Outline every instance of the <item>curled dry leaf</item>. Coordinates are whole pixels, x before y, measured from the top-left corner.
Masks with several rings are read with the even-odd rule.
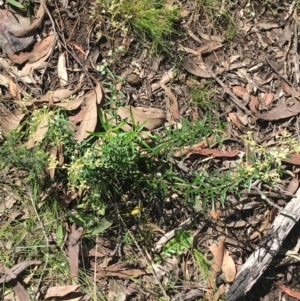
[[[200,54],[202,54],[209,53],[222,47],[222,43],[217,41],[211,41],[209,42],[204,44],[197,49],[197,53]]]
[[[180,119],[179,110],[178,102],[176,97],[169,87],[161,83],[161,87],[165,92],[166,96],[169,98],[170,102],[170,111],[173,120],[178,120]]]
[[[23,35],[19,37],[17,37],[11,34],[14,31],[27,27],[30,23],[29,18],[23,17],[18,14],[14,14],[6,9],[0,9],[0,47],[4,53],[8,54],[17,52],[25,49],[34,42],[34,35],[26,35],[28,36]]]
[[[69,294],[77,291],[80,285],[76,284],[74,285],[59,286],[51,287],[49,288],[46,293],[45,298],[46,299],[54,298],[63,297]]]
[[[18,127],[25,114],[23,113],[19,110],[10,111],[10,110],[3,106],[0,106],[0,117],[1,115],[0,122],[0,130],[5,137],[11,130],[12,130]]]
[[[20,262],[10,269],[14,274],[14,275],[18,275],[30,266],[33,265],[39,265],[43,262],[36,260],[30,260],[28,261]],[[8,282],[13,279],[10,275],[5,275],[0,278],[0,283],[2,284],[6,282]]]
[[[82,121],[80,124],[74,137],[75,140],[80,141],[84,140],[86,138],[90,135],[89,132],[93,132],[95,130],[97,123],[98,119],[98,115],[97,104],[100,104],[103,98],[102,89],[100,83],[97,83],[97,84],[94,90],[88,93],[86,97],[86,102],[84,116]]]
[[[12,281],[12,287],[14,292],[18,299],[18,300],[23,301],[31,301],[30,295],[28,293],[25,289],[21,284],[19,281],[13,280]]]
[[[224,256],[222,266],[222,271],[224,274],[225,278],[227,282],[231,283],[234,281],[236,274],[236,267],[234,262],[228,251],[225,246],[224,252]]]
[[[231,121],[239,130],[243,131],[244,127],[243,125],[237,117],[236,113],[232,112],[231,111],[228,115],[228,116]]]
[[[121,118],[122,119],[127,119],[128,123],[133,123],[137,125],[142,125],[149,130],[152,130],[160,126],[161,126],[164,121],[166,116],[164,111],[159,109],[153,108],[137,107],[128,106],[124,107],[119,107],[117,113]]]
[[[33,48],[30,52],[21,52],[17,54],[9,54],[8,56],[11,61],[16,64],[22,64],[27,61],[31,63],[33,63],[48,55],[51,51],[54,46],[55,41],[55,37],[52,33],[42,40],[36,43]]]
[[[155,83],[151,84],[151,90],[154,91],[160,88],[162,83],[163,85],[164,83],[164,85],[168,83],[175,77],[175,73],[173,69],[170,70],[163,74],[162,78],[161,79],[158,83]]]
[[[36,32],[35,31],[40,25],[42,21],[45,14],[46,9],[45,8],[47,4],[48,1],[46,0],[41,0],[39,9],[37,13],[35,21],[28,26],[23,26],[22,29],[14,29],[10,30],[10,34],[16,37],[22,37],[32,35]]]
[[[182,62],[184,68],[190,73],[197,76],[205,78],[211,78],[211,74],[206,71],[205,69],[201,68],[194,62],[190,59],[189,58],[185,58]]]
[[[274,94],[272,93],[265,93],[264,95],[265,105],[268,106],[273,102],[274,98]]]

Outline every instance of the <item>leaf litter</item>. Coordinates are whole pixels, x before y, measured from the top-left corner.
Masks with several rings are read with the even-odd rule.
[[[113,83],[119,91],[127,95],[127,101],[117,107],[117,119],[103,111],[110,95],[105,82],[109,77],[97,75],[86,58],[90,50],[86,42],[87,33],[76,29],[69,14],[60,21],[66,22],[70,40],[44,26],[48,1],[43,1],[36,9],[36,19],[30,23],[29,19],[15,15],[17,22],[13,21],[11,11],[1,10],[0,33],[0,46],[5,56],[0,58],[1,70],[0,79],[1,93],[6,92],[13,109],[4,103],[0,110],[1,116],[0,126],[2,135],[6,136],[10,130],[20,128],[32,109],[45,107],[65,110],[74,130],[73,140],[83,144],[99,126],[99,114],[107,117],[114,126],[121,122],[124,131],[130,131],[137,126],[143,125],[145,130],[159,132],[162,127],[179,126],[183,119],[192,116],[196,126],[204,117],[203,112],[195,105],[187,83],[192,78],[197,81],[212,81],[217,93],[211,99],[216,105],[213,110],[213,115],[227,121],[225,141],[221,147],[209,134],[204,140],[200,134],[191,144],[177,140],[171,151],[177,178],[182,173],[188,178],[193,173],[200,174],[216,166],[220,172],[230,170],[231,182],[235,180],[237,166],[241,163],[245,151],[249,168],[254,168],[256,160],[264,160],[260,150],[248,151],[245,147],[243,140],[250,130],[254,132],[254,141],[271,153],[273,145],[280,144],[275,136],[283,129],[298,138],[299,92],[297,77],[297,45],[298,29],[294,15],[298,13],[293,3],[283,3],[279,9],[286,22],[282,24],[273,13],[274,7],[251,5],[251,9],[257,13],[252,16],[246,3],[232,4],[239,22],[236,39],[241,39],[237,45],[234,37],[231,41],[219,28],[224,20],[214,27],[206,18],[189,18],[191,13],[200,14],[190,8],[197,2],[182,3],[182,23],[178,26],[187,37],[175,39],[176,50],[183,58],[176,73],[166,57],[152,64],[147,53],[130,52],[132,40],[120,35],[113,46],[125,45],[126,52],[117,58],[122,60],[128,56],[132,62],[117,66],[118,74],[138,74],[140,80],[135,87],[131,82]],[[84,267],[94,272],[96,284],[104,290],[108,298],[140,300],[145,296],[144,290],[165,292],[163,285],[173,281],[181,284],[181,293],[171,289],[166,292],[176,300],[194,300],[202,294],[209,300],[217,300],[224,291],[224,284],[231,284],[236,276],[236,267],[249,256],[253,244],[258,245],[262,237],[266,234],[276,212],[265,215],[267,207],[277,208],[263,202],[264,198],[252,189],[254,183],[250,183],[244,200],[231,186],[224,192],[228,206],[219,206],[220,200],[214,201],[211,215],[205,216],[206,225],[196,226],[191,222],[186,229],[191,234],[202,235],[201,249],[213,252],[209,281],[205,284],[204,278],[190,261],[185,268],[185,257],[193,256],[190,249],[158,264],[152,262],[152,258],[163,251],[181,229],[178,225],[190,218],[194,208],[183,207],[177,200],[182,195],[171,190],[162,213],[159,207],[147,208],[150,213],[155,208],[162,219],[152,217],[154,222],[163,226],[165,234],[157,232],[151,236],[152,246],[147,250],[136,247],[124,248],[126,255],[134,255],[136,260],[123,265],[121,253],[111,239],[99,241],[100,245],[107,245],[103,249],[93,246],[85,254],[79,240],[84,240],[83,229],[73,224],[68,232],[67,251],[71,273],[75,278],[79,276],[79,267],[86,263],[81,258],[83,252],[90,262]],[[272,202],[281,204],[278,200],[290,201],[285,192],[291,189],[298,177],[300,161],[298,152],[294,151],[285,158],[281,158],[286,174],[274,188],[263,182],[258,183],[272,196]],[[27,148],[34,150],[36,145],[45,138],[49,128],[49,120],[44,118],[26,142]],[[63,297],[79,290],[80,286],[66,283],[65,286],[52,285],[47,291],[45,298]],[[49,147],[48,152],[58,159],[61,167],[65,150],[63,146],[54,148]],[[30,299],[19,278],[16,283],[16,294]],[[107,50],[110,46],[101,40],[98,51],[103,58],[109,58]],[[49,173],[59,192],[64,191],[63,183],[56,183],[55,167]],[[298,294],[283,286],[279,287],[288,294],[297,298]],[[8,276],[20,275],[12,268],[3,281],[11,281]],[[218,273],[223,273],[224,281],[216,288]],[[217,244],[216,237],[221,234],[231,243],[225,243],[222,238]],[[43,33],[39,41],[35,42],[36,35],[41,29]],[[57,7],[60,16],[65,16],[62,7]],[[140,280],[133,287],[132,277]],[[217,187],[222,184],[210,182],[210,186]],[[156,277],[151,269],[147,269],[150,264],[157,273]],[[82,193],[78,192],[69,205]],[[72,40],[72,36],[77,34],[79,39]],[[108,33],[108,28],[103,28],[104,35]],[[20,219],[22,214],[16,214],[15,219]],[[26,99],[27,93],[32,93],[30,99]],[[95,67],[98,58],[92,61]],[[238,239],[228,234],[233,232]],[[70,44],[76,53],[70,51]],[[186,279],[180,279],[179,274]],[[203,195],[199,195],[200,202]]]

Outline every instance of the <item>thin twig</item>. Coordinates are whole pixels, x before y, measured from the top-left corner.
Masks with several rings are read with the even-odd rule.
[[[41,284],[43,276],[45,272],[46,268],[48,264],[49,258],[49,251],[50,249],[49,244],[49,240],[43,223],[41,220],[35,205],[33,194],[34,193],[36,197],[36,191],[34,192],[33,193],[32,192],[30,197],[34,211],[41,226],[44,236],[46,243],[46,260],[41,273],[37,287],[35,294],[35,298],[37,294]]]
[[[253,189],[257,191],[263,200],[264,200],[270,205],[278,209],[279,211],[279,213],[292,214],[295,216],[300,216],[300,214],[297,214],[297,213],[285,210],[283,208],[276,204],[272,201],[257,187],[252,187]]]
[[[299,82],[299,63],[298,46],[298,26],[297,22],[295,22],[294,29],[294,55],[293,59],[294,63],[294,70],[295,80],[298,86]]]
[[[234,94],[217,76],[212,70],[209,66],[207,66],[207,70],[210,74],[219,84],[224,90],[231,98],[234,103],[242,110],[247,114],[251,116],[253,116],[252,112],[245,107],[245,106]]]
[[[284,75],[280,74],[280,72],[279,72],[268,58],[269,57],[265,56],[265,59],[269,65],[278,76],[285,81],[292,87],[293,87],[293,83],[287,79]]]

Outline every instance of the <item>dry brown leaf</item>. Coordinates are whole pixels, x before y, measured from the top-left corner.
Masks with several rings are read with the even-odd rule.
[[[300,154],[298,153],[292,153],[288,155],[290,156],[289,157],[285,159],[282,159],[283,162],[292,164],[296,165],[300,165]]]
[[[234,279],[236,275],[236,267],[234,262],[228,251],[225,246],[224,252],[224,256],[222,266],[222,271],[224,274],[226,281],[230,283],[233,282]]]
[[[163,75],[160,81],[156,83],[151,84],[151,90],[154,91],[160,88],[161,86],[161,84],[166,84],[170,82],[175,76],[175,73],[173,69],[170,70],[163,74]]]
[[[0,264],[0,272],[1,274],[5,274],[11,277],[11,279],[15,279],[16,277],[16,275],[8,268],[4,265]]]
[[[279,28],[281,26],[277,23],[265,22],[259,22],[255,25],[259,28],[263,30],[267,30],[275,28]]]
[[[197,32],[201,37],[202,38],[206,40],[211,41],[223,42],[225,38],[223,34],[223,36],[217,36],[209,34],[205,34],[205,33],[199,30]]]
[[[21,51],[26,48],[34,42],[34,36],[30,35],[17,37],[11,34],[12,31],[20,29],[28,26],[30,22],[28,18],[22,16],[16,13],[12,13],[12,12],[6,9],[0,9],[0,47],[4,53],[8,53],[7,54],[16,52]]]
[[[245,88],[241,86],[234,86],[230,89],[232,89],[232,91],[237,97],[242,98],[247,94],[249,94],[249,93],[246,88]]]
[[[174,157],[179,157],[187,155],[190,152],[196,149],[200,149],[208,147],[212,140],[212,138],[208,138],[207,140],[205,139],[197,143],[192,146],[185,146],[182,148],[174,148]]]
[[[135,278],[146,274],[146,272],[140,269],[132,269],[116,271],[110,271],[108,266],[108,268],[107,269],[98,271],[96,275],[99,280],[99,278],[110,277],[116,277],[122,279],[124,279]]]
[[[137,107],[128,106],[124,107],[119,107],[117,113],[121,118],[122,119],[127,119],[128,123],[133,123],[137,125],[142,125],[149,130],[152,130],[160,126],[161,126],[164,121],[166,116],[164,111],[159,109],[153,108]],[[134,120],[132,122],[132,116]]]
[[[79,269],[79,247],[78,242],[83,232],[83,228],[82,227],[76,228],[76,224],[72,224],[72,230],[69,236],[68,254],[69,256],[70,273],[72,277],[78,277]]]
[[[240,121],[238,117],[237,119],[236,113],[232,112],[231,111],[228,115],[228,116],[231,121],[239,130],[243,131],[244,127],[242,123]]]
[[[264,96],[265,101],[265,105],[268,106],[273,102],[274,98],[274,94],[272,93],[265,93]]]
[[[208,247],[212,254],[213,254],[214,260],[213,258],[213,263],[211,267],[211,271],[214,278],[218,272],[221,271],[222,266],[223,262],[225,246],[224,240],[220,240],[218,246],[210,246]]]
[[[287,186],[287,191],[292,194],[296,193],[296,190],[297,192],[299,186],[299,182],[298,179],[294,178],[289,182],[288,188]]]
[[[300,102],[298,102],[293,105],[291,104],[290,106],[288,103],[284,103],[279,105],[275,108],[263,114],[257,114],[257,117],[264,120],[268,120],[272,121],[273,120],[277,120],[291,117],[296,115],[300,113]]]
[[[221,46],[222,48],[222,43],[220,42],[215,41],[212,41],[208,42],[202,45],[197,49],[197,53],[200,55],[201,54],[209,53],[220,48]]]
[[[28,261],[20,262],[10,269],[15,275],[18,275],[30,266],[33,265],[39,265],[43,262],[36,260],[30,260]],[[1,284],[7,282],[11,281],[13,278],[9,275],[5,275],[0,278],[0,282]]]
[[[48,55],[54,46],[55,41],[55,37],[54,35],[50,35],[48,36],[42,40],[36,43],[33,48],[30,52],[21,52],[17,54],[12,54],[8,55],[9,58],[13,63],[18,64],[22,64],[27,61],[31,63],[33,63]]]
[[[111,279],[109,281],[108,288],[108,292],[107,301],[125,301],[126,299],[126,295],[125,290],[126,292],[126,287],[115,281],[117,280]]]
[[[278,283],[279,288],[288,295],[299,300],[300,300],[300,291],[298,290],[293,289],[289,287],[279,284]]]
[[[12,286],[13,290],[19,301],[31,301],[31,299],[28,293],[25,289],[21,284],[20,282],[16,280],[13,280],[8,284]]]
[[[280,48],[282,48],[286,42],[289,42],[291,40],[292,34],[291,28],[289,24],[287,24],[281,32],[278,37],[278,43]]]
[[[21,37],[28,36],[35,33],[35,31],[40,25],[42,21],[45,14],[45,7],[47,4],[47,0],[41,0],[39,9],[37,13],[36,18],[30,25],[31,26],[23,26],[23,28],[21,29],[10,30],[10,32],[13,36],[17,37]]]
[[[11,80],[10,79],[10,83],[9,87],[10,93],[16,100],[21,101],[21,94],[20,87]]]
[[[169,98],[170,102],[170,109],[173,120],[178,120],[180,119],[179,110],[178,102],[176,97],[173,92],[172,92],[170,88],[161,83],[161,87],[165,92],[166,96]]]
[[[225,152],[227,151],[222,151],[215,149],[207,149],[201,148],[203,149],[194,149],[190,152],[187,154],[187,158],[194,154],[198,154],[206,156],[221,157],[233,157],[237,156],[238,152],[238,150],[231,151]]]
[[[73,100],[66,102],[53,104],[56,106],[64,108],[67,110],[75,110],[81,106],[85,98],[85,96],[81,96],[81,97],[76,98]]]
[[[3,74],[1,72],[0,74],[0,85],[2,86],[9,87],[9,86],[11,79]]]
[[[205,69],[201,68],[194,62],[190,59],[189,58],[185,58],[182,62],[182,64],[185,69],[185,70],[194,75],[205,78],[211,78],[211,74],[206,71]]]
[[[45,299],[61,297],[63,297],[69,294],[77,291],[80,286],[81,285],[76,284],[75,285],[71,285],[61,286],[50,287],[47,291],[45,297]]]
[[[16,129],[19,125],[25,114],[18,110],[12,111],[11,111],[7,109],[3,106],[0,106],[0,117],[1,115],[0,122],[0,130],[5,137],[11,130]]]
[[[250,99],[249,106],[251,111],[253,112],[257,112],[257,110],[259,106],[259,101],[257,97],[253,95],[250,95]]]
[[[95,130],[97,123],[98,119],[97,110],[97,99],[96,95],[94,91],[91,91],[87,96],[87,98],[84,115],[83,119],[79,126],[77,131],[74,137],[75,140],[80,141],[84,140],[86,138],[90,135],[88,132],[92,132]]]
[[[284,91],[288,94],[293,94],[294,92],[294,95],[299,97],[300,95],[300,93],[290,86],[284,79],[280,79],[280,83]]]
[[[68,75],[66,65],[66,60],[65,53],[63,53],[59,55],[58,62],[57,66],[58,76],[60,80],[60,86],[63,87],[67,85],[68,83]]]
[[[93,132],[95,130],[98,120],[98,111],[97,104],[100,104],[103,99],[102,88],[100,83],[97,83],[96,86],[93,91],[89,92],[86,96],[86,102],[84,116],[82,121],[80,124],[74,137],[75,140],[80,141],[81,141],[86,138],[90,135],[89,132]]]
[[[48,130],[48,127],[49,121],[47,117],[47,115],[45,118],[41,120],[41,121],[38,125],[36,131],[30,135],[29,139],[26,144],[27,149],[30,149],[34,147],[37,141],[38,142],[39,142],[43,140]]]

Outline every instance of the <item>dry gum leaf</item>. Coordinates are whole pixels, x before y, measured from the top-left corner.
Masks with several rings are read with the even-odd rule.
[[[45,294],[45,299],[55,298],[59,297],[63,297],[73,292],[76,292],[80,285],[76,284],[74,285],[70,285],[60,286],[50,287],[47,291],[46,296]]]
[[[201,68],[194,62],[188,58],[185,58],[182,62],[184,68],[190,73],[197,76],[205,78],[211,78],[211,74],[209,73],[205,70]]]
[[[84,140],[86,138],[90,135],[89,132],[93,132],[95,130],[97,123],[98,119],[98,115],[97,104],[100,104],[103,98],[103,94],[101,84],[97,82],[95,89],[88,94],[86,100],[85,112],[83,118],[82,122],[80,124],[74,137],[75,140],[80,141]]]
[[[21,51],[26,48],[34,42],[34,36],[30,35],[17,37],[11,34],[12,31],[21,29],[28,26],[30,22],[28,18],[20,16],[19,14],[14,13],[14,14],[6,9],[0,9],[0,47],[3,51],[3,52],[8,54],[16,52]]]
[[[291,117],[299,114],[300,112],[300,103],[298,102],[293,105],[289,105],[289,103],[287,103],[281,104],[276,107],[268,112],[267,112],[263,114],[257,114],[256,116],[261,119],[266,120],[271,120],[269,121],[276,120],[277,120]]]
[[[45,38],[39,42],[36,43],[31,52],[21,52],[17,54],[12,54],[8,55],[8,56],[12,62],[18,64],[22,64],[27,61],[31,63],[33,63],[37,61],[43,57],[49,54],[54,44],[55,40],[55,36],[54,35],[50,35]]]
[[[133,123],[137,125],[142,125],[149,130],[152,130],[160,126],[164,122],[166,115],[165,117],[165,112],[159,109],[153,108],[137,107],[128,106],[124,107],[119,107],[117,113],[121,118],[122,119],[126,119],[129,123]]]

